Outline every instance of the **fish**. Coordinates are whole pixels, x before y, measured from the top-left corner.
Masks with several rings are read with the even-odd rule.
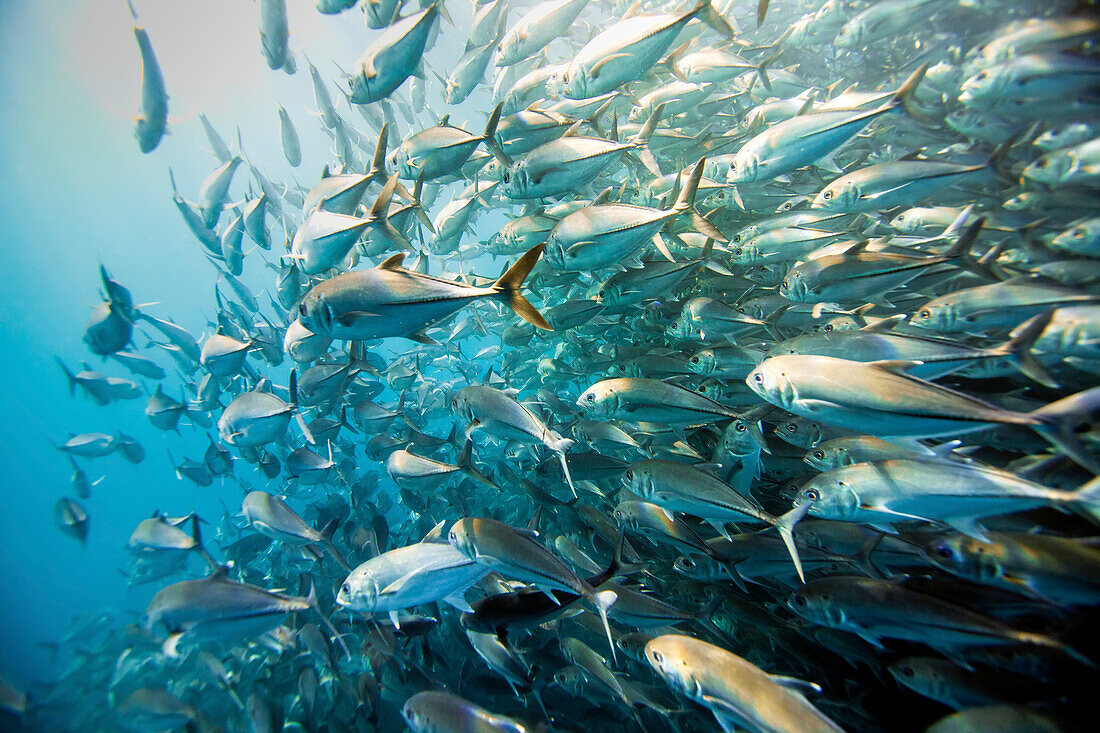
[[[201,641],[239,638],[257,635],[275,627],[290,613],[316,607],[315,594],[307,598],[283,595],[252,585],[231,580],[222,568],[204,579],[181,581],[162,589],[154,596],[146,610],[148,628],[162,626],[170,633],[164,648],[172,656],[181,641]]]
[[[135,135],[142,153],[147,154],[156,149],[167,132],[168,116],[168,97],[163,76],[147,31],[141,27],[135,27],[134,32],[142,59],[142,89],[138,115],[135,119]]]
[[[362,54],[348,80],[350,91],[349,100],[355,104],[367,104],[385,99],[400,86],[419,66],[429,36],[440,13],[438,5],[434,3],[391,24],[386,29]]]
[[[810,685],[802,681],[769,674],[746,660],[722,648],[688,636],[669,634],[654,638],[645,644],[645,659],[671,688],[706,707],[714,716],[723,730],[731,731],[740,726],[750,730],[795,731],[838,731],[842,729],[815,708],[800,692]]]
[[[542,254],[543,246],[538,245],[527,252],[505,273],[488,288],[476,288],[414,272],[403,267],[404,253],[391,256],[376,268],[351,272],[328,279],[308,291],[297,305],[299,321],[311,332],[345,340],[361,340],[390,336],[401,336],[418,340],[430,338],[421,334],[425,328],[458,311],[470,301],[487,297],[501,301],[527,322],[544,329],[551,328],[542,316],[518,290]]]
[[[97,202],[120,189],[110,166],[121,162],[154,199],[117,196],[99,207],[126,226],[85,228],[77,254],[110,250],[110,263],[71,257],[48,276],[91,308],[67,313],[32,296],[43,272],[12,268],[10,315],[59,362],[12,382],[64,455],[34,453],[32,429],[7,440],[32,481],[20,489],[53,515],[20,514],[11,542],[30,569],[56,551],[80,551],[81,594],[59,586],[72,572],[12,577],[12,633],[38,648],[0,687],[0,715],[31,730],[554,730],[1062,730],[1091,718],[1086,682],[1098,663],[1087,632],[1100,599],[1096,539],[1100,507],[1100,226],[1097,209],[1098,18],[1069,0],[809,0],[787,3],[474,0],[467,9],[428,0],[260,0],[242,25],[218,13],[200,19],[238,53],[162,69],[158,19],[134,18],[114,30],[137,38],[143,77],[138,124],[93,113],[103,137],[136,131],[142,153],[70,161],[88,181],[56,173],[55,148],[18,134],[10,172],[14,191],[51,193],[19,213],[45,241],[65,242],[57,201]],[[94,99],[114,99],[107,79],[92,80],[41,128],[63,141]],[[56,23],[37,23],[24,34],[31,47],[65,47]],[[124,547],[117,570],[128,598],[94,572]],[[169,120],[165,82],[186,97],[191,114]],[[59,617],[31,618],[37,597],[67,599]],[[176,3],[164,22],[190,28],[197,10]],[[34,62],[9,64],[17,83]]]

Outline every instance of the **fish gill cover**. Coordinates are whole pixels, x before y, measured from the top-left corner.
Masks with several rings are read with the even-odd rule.
[[[734,2],[510,1],[262,0],[252,3],[8,3],[0,11],[6,103],[1,114],[10,292],[3,306],[6,498],[0,726],[29,730],[343,731],[735,730],[765,731],[1072,731],[1086,728],[1098,672],[1100,405],[1100,21],[1091,2],[930,0]]]

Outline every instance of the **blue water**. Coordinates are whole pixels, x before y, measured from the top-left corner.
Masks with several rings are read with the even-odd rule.
[[[136,524],[158,509],[177,516],[192,511],[215,518],[239,502],[241,491],[231,482],[203,489],[175,478],[165,450],[200,460],[207,445],[204,433],[181,423],[182,435],[160,433],[143,414],[145,398],[98,407],[79,394],[71,398],[55,354],[77,369],[82,359],[110,376],[130,376],[122,366],[93,357],[81,341],[91,307],[99,301],[98,264],[105,266],[155,316],[170,317],[200,339],[214,313],[214,273],[172,202],[168,171],[171,166],[183,195],[193,201],[204,178],[217,166],[197,116],[203,111],[235,151],[238,127],[248,154],[272,181],[288,180],[292,173],[308,187],[334,155],[317,119],[306,56],[332,81],[357,58],[372,35],[359,16],[322,16],[307,2],[287,3],[298,74],[269,71],[260,52],[256,3],[197,0],[179,3],[137,3],[140,20],[152,39],[169,93],[169,133],[153,153],[142,155],[132,134],[141,80],[141,63],[126,3],[113,0],[1,0],[0,9],[0,179],[5,283],[0,315],[3,350],[0,373],[4,417],[0,445],[5,501],[0,517],[0,571],[6,600],[0,606],[0,674],[18,684],[50,676],[49,655],[38,643],[60,639],[72,616],[111,607],[142,611],[159,585],[127,587],[125,542]],[[139,439],[148,454],[142,465],[131,465],[118,454],[83,462],[90,479],[107,476],[84,504],[91,518],[87,546],[57,531],[52,505],[69,492],[69,461],[53,447],[73,433],[120,430]],[[301,140],[304,161],[296,171],[286,163],[280,146],[276,99],[289,111]],[[244,280],[265,304],[272,274],[257,256],[246,257]],[[180,381],[167,354],[144,350],[170,372],[165,389],[178,398]],[[482,88],[467,102],[471,126],[483,126]],[[230,190],[235,201],[242,197],[249,175],[243,167]],[[342,115],[360,126],[334,86],[328,88]]]

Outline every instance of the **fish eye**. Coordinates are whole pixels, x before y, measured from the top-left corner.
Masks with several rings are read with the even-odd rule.
[[[754,377],[755,382],[759,384],[763,384],[763,378],[761,374],[757,373]]]
[[[661,653],[657,651],[652,651],[652,660],[658,664],[661,664],[663,660]]]
[[[698,364],[699,362],[699,357],[697,356],[693,356],[690,361],[690,363],[694,364]]]
[[[979,79],[984,79],[989,77],[989,72],[984,70],[977,75],[978,80]]]
[[[804,596],[799,595],[795,594],[796,595],[792,595],[791,600],[794,605],[801,607],[806,607],[806,600]]]
[[[822,329],[826,332],[830,332],[834,330],[834,326],[832,324],[828,324]]]
[[[901,673],[904,677],[911,678],[915,676],[915,671],[910,667],[902,668]]]
[[[739,256],[743,254],[743,249],[739,247],[734,249],[734,254],[735,256]]]
[[[944,542],[937,542],[933,548],[933,552],[938,556],[944,559],[950,559],[953,557],[953,553],[950,547]]]
[[[918,315],[919,318],[927,320],[931,319],[932,315],[931,311],[928,309],[924,309],[919,312]]]
[[[786,426],[787,431],[793,433],[797,431],[797,427],[795,424],[791,423]]]
[[[349,583],[344,583],[341,588],[341,592],[345,594],[350,594],[351,592],[351,587]]]
[[[695,561],[689,557],[684,557],[682,560],[684,566],[689,567],[695,567]]]
[[[821,450],[817,450],[813,452],[813,456],[818,459],[821,460],[825,458],[825,452]]]
[[[625,478],[629,481],[633,479],[634,475],[632,470],[628,469],[625,474]]]
[[[1085,231],[1081,228],[1077,228],[1079,229],[1075,229],[1072,235],[1076,239],[1083,239],[1085,236]]]
[[[1041,158],[1034,164],[1039,168],[1045,168],[1049,166],[1049,161],[1045,158]]]
[[[815,489],[808,489],[805,493],[806,499],[810,501],[816,501],[820,499],[820,493]]]
[[[830,190],[826,190],[823,194],[823,198],[826,200],[830,200],[833,196],[833,192]]]
[[[510,179],[510,175],[508,173],[504,173],[503,176],[503,182],[508,183]]]
[[[736,431],[742,433],[746,432],[747,427],[744,423],[738,422],[735,427]]]
[[[594,393],[590,393],[586,396],[586,400],[591,403],[595,402],[596,398]]]

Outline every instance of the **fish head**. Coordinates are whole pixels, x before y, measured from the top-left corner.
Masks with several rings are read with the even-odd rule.
[[[691,318],[681,314],[668,329],[669,335],[675,338],[685,340],[690,339],[694,331]]]
[[[712,576],[708,575],[706,565],[709,563],[718,564],[709,558],[700,558],[689,556],[683,556],[674,560],[673,567],[674,572],[686,577],[693,579],[701,580]]]
[[[750,151],[742,151],[733,157],[725,172],[725,182],[731,184],[752,182],[757,180],[758,171],[760,160],[759,155]]]
[[[858,16],[841,27],[834,40],[834,45],[841,48],[850,49],[859,48],[866,30],[861,19]]]
[[[808,297],[812,295],[805,279],[802,271],[796,268],[792,268],[782,280],[779,285],[778,291],[781,296],[788,300],[799,302],[805,302]]]
[[[592,386],[579,397],[576,403],[587,416],[595,418],[608,418],[618,410],[619,404],[619,398],[613,387],[607,386],[606,381]]]
[[[354,104],[367,104],[371,102],[376,101],[372,92],[372,82],[375,77],[375,74],[369,73],[363,66],[359,66],[356,73],[350,75],[347,79],[349,90],[349,101]]]
[[[1070,174],[1075,172],[1078,167],[1078,163],[1074,157],[1064,151],[1056,151],[1042,156],[1027,166],[1022,172],[1022,177],[1043,183],[1054,184],[1064,181]]]
[[[447,105],[456,105],[459,101],[459,82],[448,76],[447,83],[443,88],[443,100],[449,104]]]
[[[337,594],[336,603],[344,607],[363,612],[372,612],[377,606],[379,591],[378,583],[371,572],[365,568],[361,567],[353,571],[345,580]]]
[[[556,235],[552,234],[547,240],[542,259],[552,267],[557,270],[562,270],[567,269],[569,260],[575,261],[577,257],[577,252],[567,250],[559,238]]]
[[[921,225],[921,219],[917,209],[908,209],[898,214],[890,220],[889,226],[900,233],[911,233],[920,229]]]
[[[526,34],[522,33],[519,29],[514,29],[505,34],[498,45],[495,66],[501,68],[514,64],[521,60],[519,57],[520,53],[520,42],[526,39]]]
[[[922,329],[936,331],[949,331],[954,328],[958,315],[957,308],[953,301],[943,298],[938,298],[927,303],[915,312],[907,321],[910,326]]]
[[[606,307],[613,307],[621,303],[624,298],[623,287],[617,282],[610,280],[602,284],[594,297],[595,301]]]
[[[972,106],[975,102],[994,99],[1001,95],[1003,90],[1009,82],[1009,74],[1004,68],[990,67],[979,71],[965,80],[961,86],[961,92],[957,99],[968,106]]]
[[[589,84],[587,72],[582,68],[574,68],[570,64],[557,79],[556,90],[560,95],[569,99],[584,99],[590,96],[587,92]],[[546,87],[549,92],[555,80],[555,74],[553,73],[547,78]]]
[[[644,462],[638,462],[628,467],[623,474],[623,482],[625,487],[638,496],[648,501],[654,497],[655,486],[652,471]]]
[[[786,603],[787,607],[797,615],[814,623],[832,628],[842,628],[846,627],[847,615],[841,601],[827,588],[805,586],[789,594]]]
[[[820,443],[823,435],[821,426],[813,422],[797,419],[786,421],[777,425],[774,431],[775,435],[789,444],[801,448],[808,448]]]
[[[143,116],[139,116],[135,118],[135,127],[134,134],[139,144],[139,147],[142,153],[148,153],[155,149],[159,143],[163,134],[163,125],[155,124]]]
[[[730,250],[730,258],[731,264],[746,266],[755,265],[759,257],[759,249],[757,243],[752,241],[748,241],[741,244],[734,245]]]
[[[1093,250],[1100,242],[1100,218],[1094,218],[1078,224],[1056,236],[1051,242],[1052,247],[1074,251],[1084,249]]]
[[[720,443],[722,451],[727,455],[740,456],[748,456],[760,450],[760,442],[763,434],[757,434],[759,427],[747,418],[735,418],[724,430]]]
[[[942,694],[951,683],[941,675],[933,664],[929,664],[927,660],[914,657],[908,657],[889,665],[888,670],[898,683],[921,694],[934,699],[942,699]]]
[[[457,521],[451,528],[447,536],[448,542],[457,550],[465,556],[472,560],[476,560],[477,556],[477,549],[472,524],[473,520],[469,518],[464,518]]]
[[[787,376],[784,366],[785,360],[799,357],[779,356],[764,361],[751,371],[746,379],[746,383],[751,390],[770,403],[783,407],[788,406],[795,396],[790,387],[790,381]]]
[[[716,368],[716,358],[713,350],[707,349],[694,354],[688,361],[688,369],[694,373],[702,375],[709,375],[713,374]]]
[[[1096,136],[1096,131],[1090,123],[1074,122],[1045,131],[1036,138],[1033,144],[1043,150],[1050,151],[1068,147],[1088,140]]]
[[[522,160],[502,171],[501,176],[501,180],[504,185],[504,190],[506,195],[517,198],[523,198],[530,187],[530,178],[524,162]]]
[[[804,457],[804,462],[816,469],[823,472],[845,465],[849,465],[853,462],[850,457],[848,449],[842,445],[830,445],[828,441],[812,447]]]
[[[996,562],[992,552],[998,546],[991,544],[978,542],[960,534],[954,534],[938,537],[927,542],[920,548],[922,553],[933,565],[952,574],[970,578],[979,579],[984,582],[996,576]],[[983,566],[989,566],[994,572],[983,572]],[[967,548],[972,544],[974,548]]]
[[[842,521],[854,519],[861,509],[861,503],[858,494],[850,481],[844,476],[844,472],[829,471],[812,479],[800,488],[794,499],[794,506],[809,504],[808,513],[817,517]]]
[[[671,634],[652,639],[645,645],[644,654],[647,662],[666,682],[674,690],[689,697],[696,693],[698,689],[681,641],[689,638]]]
[[[811,208],[820,210],[842,212],[851,211],[860,197],[860,191],[858,186],[853,180],[841,178],[831,183],[818,193],[811,203]]]
[[[313,292],[306,295],[300,302],[298,306],[298,320],[301,326],[316,335],[326,336],[331,335],[335,319],[333,311],[322,293]]]

